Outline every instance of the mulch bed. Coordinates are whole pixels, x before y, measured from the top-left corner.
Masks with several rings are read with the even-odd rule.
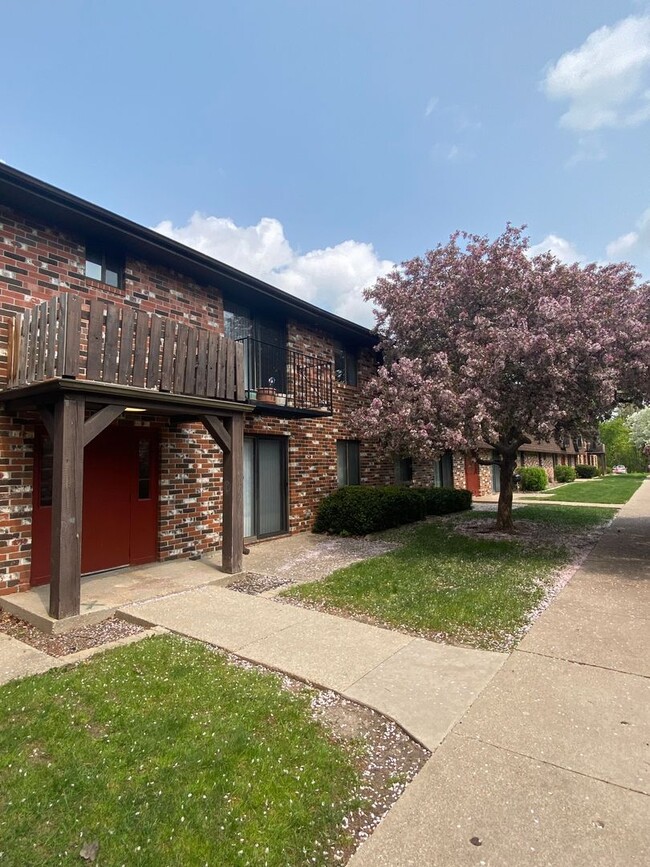
[[[143,632],[143,627],[115,617],[62,634],[46,634],[37,628],[0,609],[0,631],[54,657],[61,657],[86,649],[100,646],[107,643]]]

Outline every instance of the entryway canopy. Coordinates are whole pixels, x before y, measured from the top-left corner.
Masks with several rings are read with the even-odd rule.
[[[129,408],[157,415],[173,416],[182,421],[200,421],[223,452],[223,539],[222,566],[226,572],[241,572],[244,534],[243,499],[243,444],[244,414],[253,410],[245,401],[242,345],[219,335],[99,299],[84,300],[64,293],[16,317],[10,339],[9,386],[0,397],[8,410],[31,409],[37,411],[53,443],[52,524],[50,615],[56,619],[79,614],[80,598],[84,448]]]

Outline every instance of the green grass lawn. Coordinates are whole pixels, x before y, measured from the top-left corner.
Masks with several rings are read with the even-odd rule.
[[[620,504],[626,503],[639,487],[645,478],[646,474],[637,473],[617,476],[609,475],[599,479],[580,481],[576,481],[563,486],[549,495],[543,497],[543,501],[560,501],[582,503],[590,502],[597,503]]]
[[[323,580],[296,586],[281,595],[334,612],[340,612],[419,634],[483,648],[508,649],[544,596],[551,573],[570,559],[569,537],[594,529],[613,517],[614,510],[553,506],[527,506],[514,511],[515,524],[525,521],[537,526],[544,539],[531,544],[524,539],[473,538],[454,532],[455,525],[468,520],[486,523],[495,519],[494,513],[482,512],[464,513],[451,519],[390,532],[393,539],[403,538],[405,545],[395,551],[338,570]]]
[[[84,864],[79,855],[84,842],[99,841],[99,865],[286,865],[331,863],[325,852],[333,841],[341,841],[341,818],[357,805],[357,774],[353,750],[338,745],[310,715],[308,691],[292,692],[281,688],[276,676],[238,667],[202,645],[170,637],[156,637],[99,655],[87,663],[5,685],[0,693],[0,863],[16,867]]]

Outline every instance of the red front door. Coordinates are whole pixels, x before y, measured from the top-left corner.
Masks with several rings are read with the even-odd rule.
[[[475,496],[480,496],[480,476],[479,465],[477,461],[469,456],[465,456],[465,465],[466,487]]]
[[[150,562],[157,558],[158,478],[157,440],[150,430],[125,427],[109,427],[86,447],[84,455],[84,484],[82,530],[82,570],[84,574],[135,564]],[[51,525],[51,445],[44,434],[37,443],[35,462],[34,502],[32,528],[32,584],[47,583],[50,577]]]

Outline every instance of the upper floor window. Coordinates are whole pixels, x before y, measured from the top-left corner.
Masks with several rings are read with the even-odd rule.
[[[238,340],[254,336],[254,325],[250,310],[242,305],[230,302],[224,302],[224,315],[225,333],[226,337],[234,340]]]
[[[87,247],[86,252],[85,273],[86,277],[105,283],[116,288],[120,287],[122,283],[123,269],[122,264],[118,258],[98,248]]]
[[[286,392],[288,383],[287,376],[288,360],[286,330],[285,323],[255,316],[249,308],[226,300],[224,304],[224,314],[225,336],[233,340],[242,341],[244,346],[244,367],[245,387],[248,392],[262,388],[275,388],[278,393]]]
[[[335,376],[337,381],[345,384],[357,386],[357,355],[341,346],[336,346],[334,352],[334,362]]]

